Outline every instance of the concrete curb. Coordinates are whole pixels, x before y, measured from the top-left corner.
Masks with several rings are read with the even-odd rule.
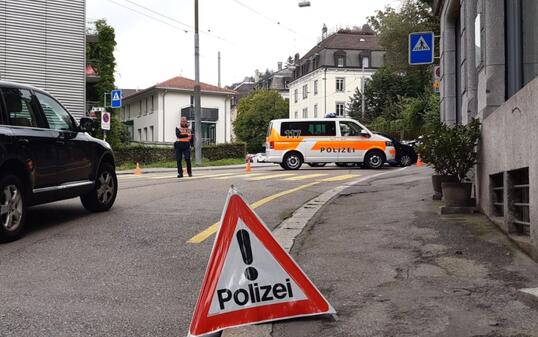
[[[312,221],[323,207],[328,204],[339,194],[348,188],[366,181],[385,175],[402,171],[406,169],[406,167],[392,171],[385,172],[362,178],[336,187],[310,200],[294,212],[291,217],[287,218],[280,224],[276,228],[273,232],[275,238],[287,252],[290,252],[297,237],[304,229],[308,223]],[[271,337],[273,328],[273,323],[267,323],[263,324],[253,325],[224,330],[221,337]]]
[[[216,166],[198,167],[194,167],[193,170],[194,172],[199,171],[214,171],[232,169],[245,169],[245,164],[240,164],[238,165]],[[166,173],[172,173],[177,172],[177,168],[148,168],[143,170],[143,174]],[[273,167],[275,164],[267,163],[260,163],[258,164],[252,164],[251,168],[269,167]],[[124,170],[122,171],[117,171],[116,174],[119,175],[128,175],[133,174],[134,170]]]

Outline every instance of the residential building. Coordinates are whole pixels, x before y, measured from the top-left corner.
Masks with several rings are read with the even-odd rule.
[[[46,1],[24,0],[0,0],[0,80],[7,80],[32,85],[43,89],[49,92],[61,101],[77,119],[85,115],[85,0],[52,0]]]
[[[296,67],[293,72],[293,81],[289,84],[290,100],[290,118],[302,118],[323,117],[328,113],[335,113],[340,117],[348,117],[347,104],[357,88],[362,88],[364,82],[372,76],[376,70],[384,64],[384,52],[379,43],[378,38],[366,24],[362,30],[341,30],[327,37],[325,26],[321,42],[314,47],[300,59],[296,56]]]
[[[188,118],[190,124],[194,129],[194,80],[182,77],[175,77],[143,90],[135,92],[124,98],[122,107],[120,111],[120,118],[132,131],[133,141],[139,142],[162,143],[171,143],[176,140],[175,127],[179,125],[180,118],[184,116]],[[202,140],[204,144],[217,144],[231,142],[231,121],[230,114],[232,97],[236,93],[232,90],[222,88],[201,82],[201,96]]]
[[[538,14],[538,1],[532,0],[435,0],[432,7],[441,20],[441,119],[450,124],[465,124],[476,116],[482,123],[482,135],[479,147],[479,162],[475,175],[477,203],[481,210],[495,222],[534,258],[538,259],[538,173],[538,133],[538,77],[538,26],[535,21]]]
[[[293,73],[294,67],[288,67],[283,68],[283,62],[278,62],[277,67],[277,71],[267,71],[265,75],[260,75],[258,71],[256,71],[255,78],[256,82],[255,85],[256,89],[263,90],[274,90],[278,91],[285,100],[289,100],[289,84],[293,78]]]

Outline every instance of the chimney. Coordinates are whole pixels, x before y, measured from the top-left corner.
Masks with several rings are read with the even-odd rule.
[[[283,63],[282,62],[278,62],[277,66],[278,64],[278,71],[282,70]]]
[[[326,37],[327,39],[327,30],[328,32],[326,24],[324,24],[322,30],[322,39],[323,41]]]
[[[294,57],[294,64],[296,65],[300,64],[299,63],[300,56],[299,53],[296,53]]]

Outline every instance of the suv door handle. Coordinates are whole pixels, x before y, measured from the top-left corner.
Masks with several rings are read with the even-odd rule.
[[[29,144],[29,140],[24,138],[20,138],[19,140],[18,138],[18,142],[22,144]]]
[[[61,140],[57,140],[56,143],[57,144],[61,145],[65,145],[65,141]]]

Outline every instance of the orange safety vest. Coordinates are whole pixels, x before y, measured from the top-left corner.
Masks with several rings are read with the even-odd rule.
[[[190,142],[192,138],[191,130],[188,128],[179,128],[180,133],[183,135],[188,135],[188,137],[181,138],[177,138],[177,141],[180,142]]]

